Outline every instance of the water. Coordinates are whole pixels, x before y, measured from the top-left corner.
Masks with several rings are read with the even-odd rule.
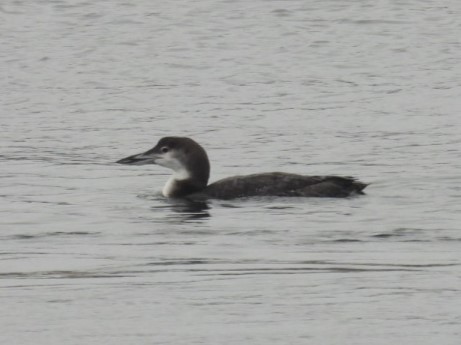
[[[1,73],[0,258],[1,344],[267,344],[458,344],[461,330],[460,183],[460,40],[459,3],[431,1],[380,2],[304,1],[97,1],[3,1],[0,7]],[[232,175],[266,171],[353,175],[370,184],[366,196],[349,199],[248,199],[193,205],[164,199],[159,194],[169,172],[157,166],[127,167],[113,164],[117,159],[149,149],[162,135],[190,135],[207,148],[212,164],[212,180]]]

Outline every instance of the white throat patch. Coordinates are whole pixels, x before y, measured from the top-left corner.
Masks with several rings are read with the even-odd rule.
[[[174,171],[173,175],[170,177],[166,183],[163,188],[162,193],[165,197],[171,197],[175,189],[175,185],[177,181],[186,180],[190,178],[190,175],[186,170],[182,169],[178,171]]]
[[[168,197],[170,197],[171,196],[174,189],[174,184],[175,186],[176,181],[173,176],[171,176],[166,183],[163,188],[162,192],[163,196]]]

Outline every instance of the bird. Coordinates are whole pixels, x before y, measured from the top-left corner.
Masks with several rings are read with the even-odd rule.
[[[154,164],[171,169],[173,173],[164,186],[162,192],[165,197],[172,198],[181,198],[202,200],[211,199],[220,199],[225,200],[250,197],[322,197],[343,198],[358,194],[364,194],[363,191],[368,184],[361,182],[354,177],[344,176],[312,176],[281,172],[270,172],[228,177],[209,184],[210,168],[210,163],[205,149],[191,138],[171,136],[161,138],[153,148],[143,153],[132,155],[117,161],[116,163],[127,165],[137,165]]]

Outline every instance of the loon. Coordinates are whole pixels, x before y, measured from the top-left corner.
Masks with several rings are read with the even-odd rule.
[[[208,185],[210,170],[210,163],[206,152],[203,147],[191,138],[183,137],[165,137],[160,139],[156,146],[146,152],[130,156],[117,161],[116,163],[130,165],[156,164],[173,170],[173,174],[164,186],[162,193],[165,197],[195,199],[229,199],[260,196],[293,197],[346,197],[356,194],[363,194],[362,190],[368,185],[351,177],[331,176],[309,176],[279,172],[262,173],[224,178]]]

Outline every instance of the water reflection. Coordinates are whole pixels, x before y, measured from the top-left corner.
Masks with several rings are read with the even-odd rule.
[[[175,216],[174,217],[175,222],[183,222],[200,220],[205,219],[211,217],[211,214],[209,213],[210,207],[209,203],[205,201],[195,201],[184,199],[165,199],[164,202],[165,204],[160,206],[158,205],[154,206],[153,205],[151,209],[156,212],[159,208],[163,209],[167,208],[171,210],[174,214],[169,217]]]

